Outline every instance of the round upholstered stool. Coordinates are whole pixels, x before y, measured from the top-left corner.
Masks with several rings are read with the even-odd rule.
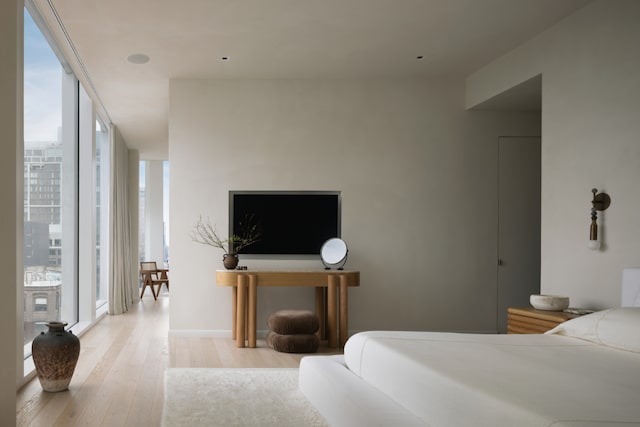
[[[311,311],[307,310],[281,310],[271,313],[268,319],[268,325],[270,330],[276,333],[285,335],[300,334],[315,334],[319,328],[319,320],[317,315]]]
[[[315,353],[319,346],[319,339],[317,335],[313,334],[301,334],[285,335],[276,333],[272,331],[269,331],[266,338],[267,345],[276,351],[287,353]]]
[[[266,339],[267,345],[277,351],[289,353],[312,353],[317,351],[319,344],[319,338],[316,334],[319,328],[319,321],[317,315],[311,311],[305,310],[281,310],[271,314],[268,319],[269,332]]]

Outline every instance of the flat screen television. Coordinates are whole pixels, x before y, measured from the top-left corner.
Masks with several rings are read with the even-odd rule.
[[[229,235],[242,235],[241,225],[250,220],[257,226],[261,233],[260,241],[241,249],[240,254],[267,255],[318,255],[324,242],[333,237],[341,237],[341,193],[337,191],[229,191]]]

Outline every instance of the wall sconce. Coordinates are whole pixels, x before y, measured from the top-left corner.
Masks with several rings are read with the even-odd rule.
[[[610,205],[611,200],[608,194],[604,193],[598,193],[598,190],[594,188],[591,190],[593,194],[591,213],[590,236],[588,245],[589,249],[596,250],[600,249],[601,243],[598,238],[597,213],[597,211],[605,211]]]

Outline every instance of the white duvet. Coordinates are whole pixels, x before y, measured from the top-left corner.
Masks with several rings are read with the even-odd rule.
[[[640,339],[640,308],[628,312],[636,324],[629,325],[628,316],[623,313],[624,328],[615,327],[609,320],[620,321],[620,311],[603,316],[603,312],[566,322],[565,327],[544,335],[493,335],[417,332],[365,332],[352,336],[345,346],[344,355],[348,369],[431,426],[577,426],[640,425],[640,353],[635,352],[635,345]],[[614,344],[622,342],[624,346],[610,345],[605,334],[614,334]]]

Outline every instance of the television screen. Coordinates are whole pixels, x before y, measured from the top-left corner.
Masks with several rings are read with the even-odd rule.
[[[230,235],[242,235],[243,231],[241,225],[246,227],[248,223],[254,225],[260,230],[261,236],[259,241],[244,248],[238,253],[261,255],[318,255],[324,242],[330,238],[341,236],[341,193],[334,191],[313,192],[273,191],[229,191]]]

